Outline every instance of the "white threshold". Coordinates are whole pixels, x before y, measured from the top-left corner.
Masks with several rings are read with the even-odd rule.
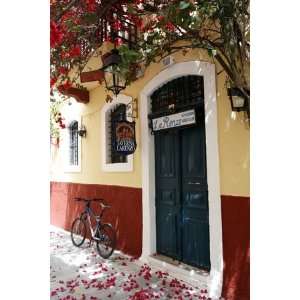
[[[142,258],[142,260],[146,260],[149,264],[161,269],[162,268],[170,274],[170,275],[186,282],[194,287],[206,285],[208,289],[209,279],[209,272],[206,272],[195,267],[190,266],[162,255],[151,255],[146,258]]]

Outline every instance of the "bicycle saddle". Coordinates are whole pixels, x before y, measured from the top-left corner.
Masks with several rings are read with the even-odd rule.
[[[109,208],[112,206],[108,205],[107,205],[102,202],[100,202],[100,204],[103,209],[105,208]]]

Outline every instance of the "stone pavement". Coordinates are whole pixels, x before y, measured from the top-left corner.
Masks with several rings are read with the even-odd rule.
[[[107,299],[126,300],[170,299],[209,300],[206,286],[193,287],[184,282],[173,277],[163,270],[159,270],[116,251],[109,259],[105,260],[98,255],[95,245],[89,248],[89,242],[85,242],[83,246],[79,248],[73,246],[69,233],[58,228],[51,226],[50,239],[51,262],[50,269],[50,274],[51,300],[102,300]]]

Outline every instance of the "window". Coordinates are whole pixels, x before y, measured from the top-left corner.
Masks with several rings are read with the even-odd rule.
[[[80,117],[73,115],[71,116],[66,116],[66,128],[63,132],[63,138],[62,142],[63,146],[63,150],[64,172],[81,172],[81,138],[78,134],[78,130],[81,125]]]
[[[111,131],[110,135],[111,139],[111,147],[110,152],[111,160],[110,158],[111,163],[126,163],[127,161],[127,156],[123,155],[120,154],[115,151],[114,152],[115,136],[115,125],[117,121],[122,121],[126,120],[126,105],[124,104],[117,104],[110,112],[110,119],[111,127],[110,125]]]
[[[69,129],[69,165],[72,166],[77,166],[78,164],[78,122],[76,121],[74,121],[70,124]]]
[[[101,137],[102,167],[103,171],[110,172],[129,172],[133,171],[133,155],[129,155],[127,156],[121,155],[113,150],[114,148],[113,146],[115,141],[114,130],[116,121],[120,121],[125,120],[132,121],[131,117],[127,117],[132,113],[130,106],[126,106],[132,101],[131,97],[119,94],[117,98],[111,103],[106,103],[103,107],[101,111]]]

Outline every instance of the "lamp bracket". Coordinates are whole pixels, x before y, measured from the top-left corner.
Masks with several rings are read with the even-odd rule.
[[[126,117],[128,117],[134,119],[138,118],[138,100],[139,99],[135,98],[133,100],[129,102],[126,106]]]
[[[87,133],[86,129],[84,125],[81,126],[81,127],[77,132],[80,137],[86,137],[86,133]]]

